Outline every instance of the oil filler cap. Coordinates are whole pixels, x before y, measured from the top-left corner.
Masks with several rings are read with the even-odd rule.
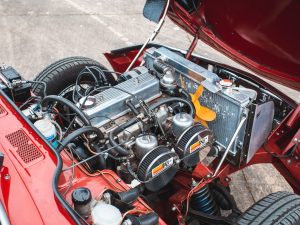
[[[90,190],[87,188],[82,187],[75,189],[72,193],[72,200],[75,206],[76,205],[85,205],[89,203],[91,201],[92,197]]]

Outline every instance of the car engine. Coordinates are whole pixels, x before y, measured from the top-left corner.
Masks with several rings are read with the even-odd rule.
[[[116,158],[119,163],[115,168],[122,179],[129,183],[134,180],[144,183],[146,188],[151,191],[158,191],[170,182],[180,167],[193,167],[211,151],[221,151],[225,149],[243,117],[247,117],[248,111],[247,107],[256,97],[256,92],[246,88],[235,88],[219,78],[216,74],[198,66],[164,48],[150,49],[145,56],[145,64],[121,75],[117,85],[108,88],[96,94],[83,97],[78,100],[77,107],[81,108],[91,122],[92,126],[97,127],[101,132],[106,145],[115,148],[110,152],[104,154],[107,160],[102,160],[102,162]],[[206,90],[201,97],[203,106],[214,115],[208,121],[203,120],[195,121],[196,111],[190,93],[195,93],[202,84]],[[230,148],[231,155],[235,156],[244,143],[245,125]],[[73,147],[75,156],[79,159],[88,157],[91,152],[101,151],[100,149],[86,150],[80,145]],[[106,167],[111,164],[107,162],[103,165],[96,160],[85,165],[90,172]],[[194,74],[190,80],[187,75]],[[188,88],[181,88],[182,84]]]
[[[79,188],[80,181],[72,190],[72,182],[62,189],[78,214],[87,218],[91,216],[93,221],[100,220],[99,215],[106,210],[110,213],[116,213],[116,217],[120,217],[120,212],[126,212],[131,209],[130,204],[140,196],[152,206],[158,202],[161,194],[167,192],[176,196],[176,187],[184,184],[173,183],[177,173],[190,174],[198,164],[214,160],[217,169],[211,177],[216,176],[225,161],[237,167],[250,161],[260,146],[264,143],[272,129],[280,119],[274,117],[274,104],[277,104],[275,95],[264,99],[270,93],[265,93],[250,82],[245,82],[229,71],[220,76],[221,72],[209,66],[203,67],[185,58],[179,53],[163,47],[158,48],[152,47],[145,52],[142,64],[127,72],[118,74],[95,67],[86,67],[78,75],[75,84],[67,87],[58,95],[32,96],[19,107],[24,115],[31,121],[37,129],[58,152],[63,154],[66,161],[72,160],[65,171],[79,166],[89,180],[105,171],[113,171],[118,177],[117,182],[123,182],[131,188],[125,193],[117,193],[108,187],[103,188],[101,200],[105,206],[92,203],[88,183],[84,182]],[[220,211],[212,199],[208,185],[191,196],[193,209],[215,215]],[[151,214],[148,219],[155,221],[146,224],[157,224],[158,216]],[[27,84],[27,81],[14,79],[13,85]],[[200,202],[204,199],[210,199],[209,208]],[[54,181],[58,182],[59,174],[55,173]],[[112,185],[110,181],[105,178],[105,182]],[[128,217],[131,222],[137,218]],[[194,180],[189,188],[194,188]],[[127,224],[145,224],[143,223],[131,223]],[[168,187],[172,183],[172,188]]]
[[[151,191],[155,191],[159,190],[169,183],[175,175],[180,166],[189,167],[195,166],[199,161],[204,159],[204,155],[200,157],[199,152],[205,151],[207,155],[212,147],[214,140],[213,132],[208,128],[200,123],[194,121],[195,113],[194,106],[188,93],[179,87],[176,81],[175,72],[173,68],[160,60],[156,60],[153,65],[157,72],[156,75],[145,66],[141,66],[121,75],[118,84],[97,94],[80,99],[78,105],[88,117],[94,127],[99,128],[104,136],[109,140],[108,144],[113,147],[116,152],[114,157],[125,158],[116,168],[121,177],[128,182],[135,179],[144,184],[147,189]],[[94,167],[89,165],[91,169],[97,170],[98,162]]]

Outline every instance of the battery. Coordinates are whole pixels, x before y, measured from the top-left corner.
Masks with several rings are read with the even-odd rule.
[[[30,97],[31,83],[26,83],[24,84],[20,82],[20,84],[16,86],[12,86],[13,81],[24,81],[23,77],[12,67],[7,67],[5,68],[1,67],[0,70],[0,87],[10,98],[16,102],[23,102],[29,98]]]

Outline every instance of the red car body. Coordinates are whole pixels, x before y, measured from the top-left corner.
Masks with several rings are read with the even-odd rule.
[[[295,27],[299,27],[300,19],[300,6],[297,0],[286,1],[276,0],[253,1],[249,0],[242,1],[234,0],[211,0],[207,1],[201,1],[200,6],[194,13],[188,14],[180,4],[175,1],[170,2],[173,10],[169,15],[172,20],[191,34],[196,35],[202,40],[211,46],[260,75],[296,89],[300,91],[300,46],[299,42],[300,36],[300,31]]]
[[[267,0],[261,1],[215,0],[203,1],[195,12],[190,14],[177,2],[173,0],[168,15],[175,22],[197,38],[199,38],[218,50],[253,70],[258,74],[293,88],[300,91],[300,29],[300,5],[298,0],[284,1],[279,0],[273,1]],[[53,149],[26,119],[8,98],[0,95],[0,151],[4,153],[5,158],[1,173],[1,201],[11,224],[74,224],[73,220],[55,197],[51,184],[52,176],[56,167],[57,160]],[[243,74],[247,78],[254,80],[265,88],[281,97],[289,104],[292,109],[282,122],[270,135],[266,144],[267,148],[274,154],[282,155],[300,141],[300,106],[276,89],[257,77],[248,73],[231,68],[225,65],[217,64]],[[300,194],[300,146],[299,144],[293,157],[275,158],[261,147],[249,163],[240,167],[235,167],[228,163],[224,163],[217,177],[223,185],[227,185],[230,181],[228,175],[249,165],[260,163],[271,163],[281,173],[297,194]],[[80,186],[88,186],[94,196],[109,188],[123,191],[129,188],[112,170],[102,171],[92,177],[85,174],[82,170],[78,169],[75,173],[75,183],[70,190]],[[218,162],[214,162],[210,168],[199,163],[192,174],[178,173],[174,180],[182,186],[179,192],[168,201],[170,205],[179,206],[186,200],[188,191],[185,187],[192,176],[200,179],[207,178],[199,188],[212,181],[208,175],[213,173]],[[115,71],[124,72],[140,48],[136,47],[124,49],[105,54]],[[59,187],[63,193],[67,185],[72,172],[65,172],[60,176]],[[151,210],[143,200],[139,199],[135,204],[138,209],[142,211]],[[171,212],[174,216],[174,220],[180,221],[180,207],[175,212]],[[72,163],[66,155],[62,155],[63,161],[66,166]],[[191,60],[196,61],[200,59],[195,56],[191,56]],[[70,193],[65,197],[70,203]],[[160,224],[165,224],[164,220],[160,219]],[[136,62],[137,66],[142,59]]]

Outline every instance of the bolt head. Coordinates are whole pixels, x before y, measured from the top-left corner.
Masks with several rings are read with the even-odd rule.
[[[207,174],[206,177],[207,178],[211,178],[211,174]]]
[[[194,179],[192,179],[192,183],[191,186],[194,187],[198,184]]]

